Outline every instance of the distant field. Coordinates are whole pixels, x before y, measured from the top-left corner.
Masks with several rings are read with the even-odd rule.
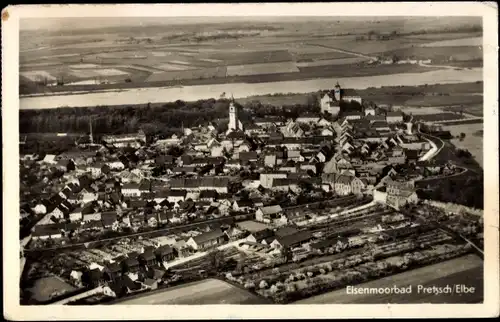
[[[211,54],[203,58],[215,59],[224,61],[228,65],[252,64],[257,63],[261,63],[282,62],[291,61],[292,57],[288,51],[284,50],[279,50],[275,51],[257,51],[233,52],[220,52],[215,54]]]
[[[483,102],[483,97],[479,95],[452,95],[448,96],[414,96],[405,101],[407,105],[424,106],[437,106],[456,105],[479,104]]]
[[[81,69],[71,72],[71,74],[79,78],[88,78],[104,76],[116,76],[125,75],[129,74],[125,72],[117,69],[109,68],[111,69]]]
[[[483,104],[469,104],[471,105],[461,106],[452,106],[443,108],[443,110],[448,111],[454,112],[458,111],[463,110],[464,113],[470,114],[474,116],[482,117],[483,115]]]
[[[34,299],[40,302],[47,301],[51,299],[51,295],[58,291],[59,295],[76,290],[76,288],[60,279],[56,277],[46,277],[36,281],[35,284],[31,290]]]
[[[350,58],[328,59],[321,60],[317,60],[312,62],[297,62],[296,65],[298,67],[314,67],[318,66],[339,65],[354,64],[359,63],[365,61],[369,60],[368,59],[361,57],[350,57]]]
[[[431,58],[432,62],[467,67],[482,66],[482,52],[478,47],[462,46],[469,39],[481,36],[478,32],[443,33],[427,31],[427,34],[405,36],[401,35],[389,40],[378,40],[375,34],[369,41],[366,33],[372,30],[386,35],[395,30],[402,33],[410,31],[429,30],[430,26],[449,26],[440,19],[425,24],[421,18],[414,21],[410,19],[396,26],[384,21],[333,21],[329,23],[316,21],[288,24],[283,28],[235,39],[229,38],[206,39],[192,38],[195,34],[200,33],[198,25],[187,25],[179,29],[139,27],[133,30],[101,32],[88,35],[54,34],[44,37],[33,36],[21,38],[32,50],[20,53],[20,64],[22,72],[32,72],[41,69],[55,78],[63,78],[65,83],[77,82],[94,77],[101,77],[108,81],[118,83],[112,87],[146,87],[157,82],[160,86],[220,83],[249,82],[253,83],[331,77],[367,76],[414,72],[432,71],[433,67],[398,65],[369,66],[363,63],[370,58],[358,55],[385,56],[397,55],[403,58]],[[34,80],[28,77],[22,77],[23,93],[60,90],[31,84]],[[459,38],[464,39],[448,47],[419,47],[439,41],[447,41]],[[205,26],[209,30],[221,28],[215,25]],[[96,89],[111,88],[101,85],[95,85]],[[411,103],[419,104],[418,98],[413,98]],[[234,30],[246,31],[242,25]],[[365,39],[355,39],[362,34]],[[94,70],[85,73],[79,70]]]
[[[433,64],[437,61],[446,61],[450,60],[459,61],[478,60],[482,60],[483,52],[481,48],[477,46],[468,46],[464,47],[460,46],[444,46],[440,47],[409,47],[401,49],[396,49],[385,52],[381,52],[378,54],[389,56],[394,55],[405,58],[408,57],[418,59],[431,59]]]
[[[368,39],[362,40],[356,40],[354,36],[350,36],[346,37],[337,37],[329,39],[326,39],[320,42],[314,40],[314,44],[325,46],[327,47],[340,49],[363,54],[374,54],[413,46],[422,42],[418,40],[411,40],[403,38],[398,38],[390,40],[379,40],[375,39],[369,40]]]
[[[436,106],[450,106],[461,105],[465,106],[482,104],[482,96],[465,95],[441,96],[434,96],[430,95],[424,96],[419,96],[396,94],[372,94],[363,96],[364,99],[373,101],[379,104],[389,104],[407,106],[433,107]],[[424,114],[428,114],[423,110],[419,110]]]
[[[25,72],[20,72],[20,75],[23,77],[27,78],[32,81],[34,82],[41,81],[45,79],[52,81],[56,80],[56,77],[53,76],[49,73],[45,71],[27,71]]]
[[[185,70],[194,69],[198,69],[196,68],[198,67],[194,66],[179,64],[165,63],[163,64],[157,66],[157,67],[166,71]]]
[[[352,58],[357,58],[351,54],[335,51],[333,51],[323,47],[315,47],[318,48],[316,53],[292,53],[296,62],[305,62],[325,60],[347,59]]]
[[[300,72],[293,62],[282,62],[280,63],[269,63],[255,64],[237,65],[227,66],[227,76],[232,76],[255,75],[266,74],[287,73]]]
[[[147,57],[147,55],[136,54],[120,53],[106,53],[98,55],[101,58],[122,59],[146,59]]]
[[[356,285],[356,287],[372,288],[389,287],[396,285],[399,287],[406,287],[412,284],[412,294],[408,295],[396,294],[363,294],[359,295],[347,294],[346,288],[339,290],[323,294],[295,302],[293,304],[383,304],[387,303],[396,304],[425,303],[478,303],[482,302],[484,298],[483,293],[484,286],[483,275],[483,262],[473,254],[458,258],[401,273],[369,282]],[[426,294],[417,294],[417,285],[432,286],[444,286],[448,285],[460,284],[464,284],[470,287],[474,286],[476,291],[472,294],[442,294],[438,295]]]
[[[91,69],[98,68],[99,66],[95,64],[79,64],[75,65],[70,65],[69,67],[73,69]]]
[[[309,94],[292,94],[288,95],[278,95],[274,96],[270,95],[260,96],[252,96],[238,99],[238,102],[243,105],[249,102],[254,101],[259,101],[261,104],[266,105],[282,106],[283,105],[308,104],[309,100],[308,98]]]
[[[449,40],[445,40],[433,42],[425,44],[420,45],[426,47],[447,47],[468,46],[481,46],[483,45],[483,41],[482,37],[475,37],[473,38],[465,38]]]
[[[183,70],[155,73],[147,78],[146,82],[169,81],[173,80],[192,79],[200,79],[219,78],[223,78],[226,76],[227,68],[225,67],[217,67],[213,68],[209,68],[189,70]]]
[[[414,119],[418,121],[429,122],[452,120],[464,119],[465,117],[459,114],[451,113],[436,113],[434,114],[428,114],[414,115]]]
[[[244,290],[222,281],[213,279],[209,279],[203,281],[182,285],[155,292],[151,294],[147,293],[132,299],[118,302],[115,304],[124,305],[163,305],[167,304],[172,305],[196,305],[219,304],[261,304],[265,303],[261,298]]]

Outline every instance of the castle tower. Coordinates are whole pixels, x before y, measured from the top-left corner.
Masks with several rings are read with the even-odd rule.
[[[234,99],[232,99],[229,106],[229,122],[228,129],[231,130],[237,130],[239,129],[239,125],[240,123],[238,117],[238,112],[236,107],[234,103]]]
[[[341,88],[339,84],[338,85],[338,81],[334,88],[334,96],[336,101],[340,102],[341,98]]]

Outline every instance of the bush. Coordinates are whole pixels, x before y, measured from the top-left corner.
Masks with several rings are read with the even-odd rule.
[[[249,289],[254,289],[255,287],[255,283],[252,281],[248,282],[247,281],[244,285],[244,288]]]
[[[259,288],[262,289],[268,288],[268,283],[264,280],[262,280],[259,284]]]

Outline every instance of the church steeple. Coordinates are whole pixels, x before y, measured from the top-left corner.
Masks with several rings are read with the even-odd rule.
[[[238,111],[235,105],[235,103],[233,95],[231,95],[231,99],[229,107],[229,122],[228,129],[231,130],[237,130],[239,129],[239,125],[240,123],[238,117]]]

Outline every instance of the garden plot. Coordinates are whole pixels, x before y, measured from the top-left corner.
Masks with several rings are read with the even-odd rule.
[[[421,47],[451,47],[472,46],[482,46],[483,44],[483,38],[481,37],[474,37],[470,38],[465,38],[459,39],[445,40],[432,42],[430,43],[422,44]]]
[[[267,74],[273,74],[288,73],[299,72],[299,70],[295,64],[291,62],[283,62],[279,63],[274,63],[252,64],[227,66],[227,75],[230,76],[254,75]]]
[[[26,72],[20,72],[20,75],[23,77],[27,78],[32,81],[34,82],[39,81],[46,79],[50,81],[53,81],[57,79],[46,71],[28,71]]]

